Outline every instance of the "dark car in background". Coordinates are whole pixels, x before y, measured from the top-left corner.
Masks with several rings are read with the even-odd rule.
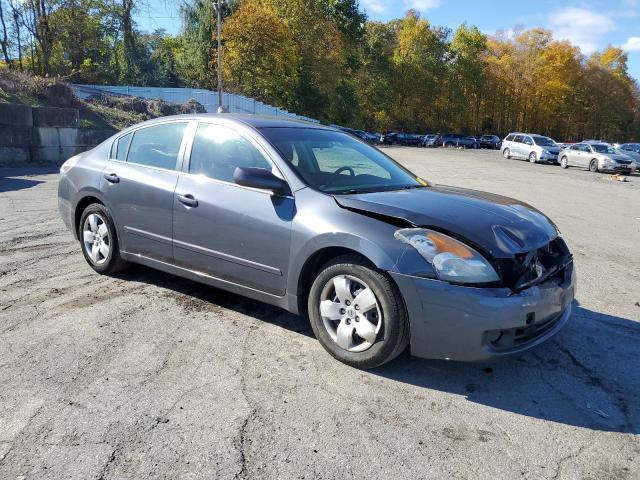
[[[450,148],[470,148],[477,149],[481,146],[478,141],[475,137],[468,136],[460,134],[449,133],[442,136],[442,146]]]
[[[401,132],[395,132],[391,131],[384,134],[381,138],[380,143],[388,145],[416,146],[420,145],[423,137],[420,135]]]
[[[360,130],[351,130],[349,133],[366,142],[371,144],[375,144],[379,143],[380,136],[377,134]]]
[[[620,145],[619,150],[626,155],[627,155],[633,159],[638,167],[640,167],[640,143],[626,143]]]
[[[415,356],[453,360],[479,360],[522,352],[554,336],[570,318],[576,281],[571,253],[552,221],[533,207],[513,199],[462,188],[432,185],[416,176],[382,152],[336,129],[306,122],[233,114],[167,116],[133,126],[62,164],[58,192],[59,211],[89,266],[101,274],[113,274],[133,262],[275,305],[295,314],[308,314],[315,337],[334,358],[357,368],[373,368],[398,356],[409,345]]]
[[[337,125],[331,125],[332,128],[336,128],[357,138],[368,143],[375,144],[379,143],[380,139],[380,135],[368,132],[361,130],[344,127]]]
[[[496,150],[500,149],[502,142],[501,138],[496,135],[483,135],[478,139],[480,148],[496,149]]]

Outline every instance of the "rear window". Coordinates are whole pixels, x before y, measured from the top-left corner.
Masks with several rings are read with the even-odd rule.
[[[177,122],[150,126],[135,131],[129,149],[129,153],[127,157],[127,162],[156,168],[171,169],[175,169],[178,155],[187,122]]]
[[[112,153],[112,157],[118,160],[125,161],[127,152],[130,144],[133,133],[128,134],[121,137],[117,140]]]

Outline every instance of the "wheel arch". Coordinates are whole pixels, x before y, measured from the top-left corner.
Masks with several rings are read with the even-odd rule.
[[[76,201],[73,214],[73,232],[76,239],[78,238],[78,232],[80,219],[84,211],[90,204],[94,203],[98,203],[106,206],[105,203],[98,192],[92,191],[87,191]]]
[[[362,253],[349,247],[341,246],[327,246],[316,251],[306,259],[299,272],[296,282],[296,291],[298,310],[300,312],[306,311],[307,305],[307,298],[316,273],[327,263],[332,259],[341,256],[348,255],[352,255],[360,258],[373,269],[380,269],[372,260]]]

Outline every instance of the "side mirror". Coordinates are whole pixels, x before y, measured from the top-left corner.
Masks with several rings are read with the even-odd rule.
[[[261,168],[249,167],[236,167],[234,174],[234,180],[236,184],[248,187],[272,191],[275,193],[288,193],[289,191],[288,184],[283,180],[275,175],[269,170]]]

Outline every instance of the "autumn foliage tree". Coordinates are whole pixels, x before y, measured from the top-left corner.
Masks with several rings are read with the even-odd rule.
[[[243,3],[225,24],[223,34],[225,49],[223,72],[226,88],[255,98],[262,101],[291,108],[294,102],[293,92],[297,84],[301,59],[298,46],[285,18],[279,17],[273,5],[261,3],[255,0],[250,0]]]

